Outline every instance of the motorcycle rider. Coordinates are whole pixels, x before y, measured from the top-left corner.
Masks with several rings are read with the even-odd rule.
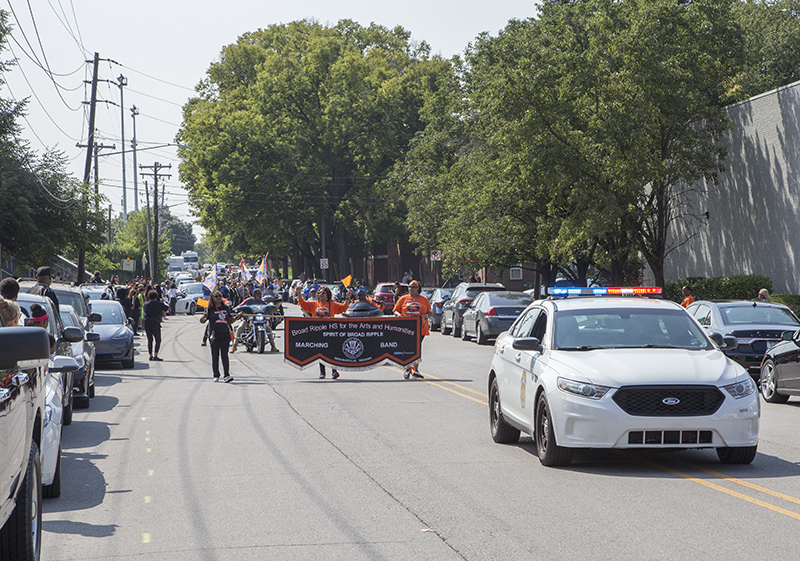
[[[245,300],[234,309],[239,313],[232,319],[236,320],[242,318],[247,314],[253,315],[253,310],[250,306],[257,305],[266,305],[267,303],[262,298],[262,292],[260,288],[254,288],[252,297]],[[248,327],[249,322],[245,320],[236,328],[234,341],[230,352],[234,354],[241,336]],[[280,352],[276,346],[274,340],[274,335],[268,321],[265,326],[267,335],[271,346],[270,352]]]

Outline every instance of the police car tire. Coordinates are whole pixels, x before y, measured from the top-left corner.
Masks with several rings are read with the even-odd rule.
[[[520,437],[520,430],[509,425],[503,420],[500,406],[499,393],[499,387],[496,377],[492,382],[489,399],[490,430],[494,442],[502,444],[517,443]]]
[[[562,447],[557,445],[554,432],[552,420],[548,403],[544,393],[539,396],[536,410],[534,430],[538,456],[542,465],[550,467],[570,465],[574,450]]]
[[[754,459],[757,452],[757,446],[750,446],[746,447],[719,447],[716,449],[718,457],[723,464],[750,464]]]

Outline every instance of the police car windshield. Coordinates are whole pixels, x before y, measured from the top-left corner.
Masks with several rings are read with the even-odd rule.
[[[691,350],[708,350],[714,347],[703,331],[683,310],[606,308],[586,310],[562,311],[555,315],[555,348],[561,350],[581,350],[623,348],[677,348]]]

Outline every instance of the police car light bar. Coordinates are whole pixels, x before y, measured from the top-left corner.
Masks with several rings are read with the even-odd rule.
[[[593,287],[589,288],[573,287],[549,287],[547,291],[549,295],[556,296],[629,296],[652,295],[657,295],[662,293],[662,287]]]

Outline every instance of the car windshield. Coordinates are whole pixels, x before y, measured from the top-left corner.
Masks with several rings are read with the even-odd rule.
[[[62,310],[61,316],[63,323],[65,327],[81,327],[73,314],[64,312]]]
[[[469,298],[474,298],[478,295],[483,292],[494,291],[503,291],[507,290],[503,287],[476,287],[467,289],[465,296]]]
[[[677,348],[691,350],[708,350],[714,347],[704,334],[702,329],[682,310],[608,308],[559,312],[555,317],[555,347],[560,350],[581,350],[623,348]]]
[[[796,328],[800,323],[796,317],[788,309],[772,306],[745,305],[747,306],[738,305],[740,306],[719,306],[724,323],[728,325],[767,324],[789,326]]]
[[[60,304],[64,304],[72,306],[75,310],[77,314],[85,317],[88,316],[88,309],[85,298],[81,292],[56,290],[56,294]]]
[[[102,305],[98,302],[93,305],[93,312],[99,313],[102,319],[99,323],[104,325],[111,324],[121,325],[124,324],[124,318],[120,306]]]
[[[187,294],[192,295],[198,294],[202,294],[203,290],[203,286],[202,283],[197,283],[195,284],[190,284],[186,285],[185,290]]]

